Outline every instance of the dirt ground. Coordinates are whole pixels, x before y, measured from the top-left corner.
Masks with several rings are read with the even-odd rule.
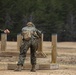
[[[7,70],[3,71],[5,70],[0,70],[0,75],[26,75],[24,74],[29,75],[76,75],[76,42],[58,42],[57,45],[57,64],[59,64],[59,69],[55,70],[37,70],[37,72],[33,73],[28,70],[24,70],[20,72],[15,72],[12,70]],[[47,60],[50,64],[51,60],[50,62],[51,58],[51,50],[52,50],[51,46],[51,42],[48,42],[44,41],[43,44],[43,52],[47,55],[47,59],[49,60]],[[7,42],[7,51],[16,51],[17,47],[17,42]],[[11,57],[0,57],[0,62],[5,62],[12,61],[10,62],[18,61],[14,58],[16,57],[9,58]]]

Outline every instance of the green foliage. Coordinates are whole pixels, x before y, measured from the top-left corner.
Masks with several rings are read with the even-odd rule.
[[[19,32],[20,34],[21,28],[26,24],[23,24],[29,21],[33,21],[39,29],[43,31],[45,36],[44,38],[45,40],[49,40],[51,36],[51,34],[56,33],[58,34],[58,40],[61,41],[76,41],[76,34],[75,36],[76,32],[76,0],[46,0],[48,1],[44,0],[0,0],[0,27],[4,29],[6,28],[10,29],[11,32],[9,40],[10,38],[11,40],[11,37],[15,38],[16,37]]]

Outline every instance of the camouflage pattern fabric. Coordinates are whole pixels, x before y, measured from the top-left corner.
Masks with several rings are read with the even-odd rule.
[[[37,32],[34,34],[32,34],[32,36],[30,40],[25,40],[23,37],[23,41],[22,44],[20,48],[20,52],[18,64],[16,65],[22,65],[23,66],[25,60],[26,54],[28,49],[30,48],[30,54],[31,60],[31,64],[34,65],[36,64],[36,53],[38,46],[38,37],[39,39],[41,35],[41,31],[38,30],[34,27],[33,26],[31,27],[25,26],[27,27],[22,28],[22,31],[30,30],[32,32]],[[22,34],[22,36],[23,36],[23,35]]]
[[[30,52],[31,56],[31,62],[32,66],[34,64],[36,64],[36,51],[38,47],[38,40],[36,39],[32,39],[28,41],[24,40],[20,48],[20,53],[19,58],[18,65],[22,65],[23,66],[26,55],[27,51],[29,48],[30,46],[30,50],[31,54]]]
[[[0,29],[0,33],[4,33],[4,30]]]

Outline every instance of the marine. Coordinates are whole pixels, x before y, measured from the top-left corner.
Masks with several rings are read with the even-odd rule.
[[[28,22],[26,27],[23,27],[22,30],[21,34],[23,38],[22,41],[23,39],[23,41],[20,48],[19,60],[17,64],[17,69],[16,67],[15,71],[21,71],[23,67],[23,66],[26,56],[28,50],[30,47],[30,52],[31,56],[30,54],[31,61],[30,59],[31,63],[32,66],[31,71],[34,72],[36,71],[36,52],[38,48],[38,39],[41,38],[41,31],[37,29],[33,23],[32,22]]]

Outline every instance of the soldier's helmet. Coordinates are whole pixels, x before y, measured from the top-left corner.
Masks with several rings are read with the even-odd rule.
[[[27,26],[33,26],[35,25],[31,22],[29,22],[28,21]]]

